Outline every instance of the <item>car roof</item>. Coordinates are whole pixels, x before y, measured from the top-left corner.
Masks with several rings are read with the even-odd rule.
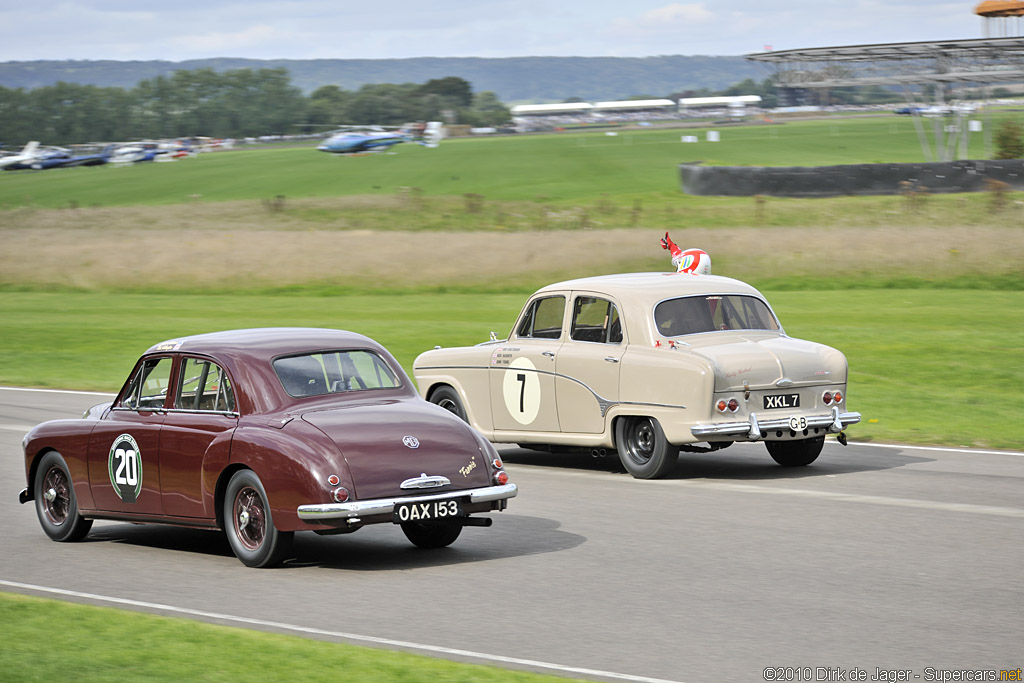
[[[146,353],[166,352],[171,351],[211,355],[228,355],[249,360],[265,360],[284,355],[324,350],[359,347],[364,348],[381,349],[379,344],[366,336],[349,331],[320,328],[282,327],[278,328],[259,328],[232,330],[186,336],[172,339],[153,345]]]
[[[628,298],[641,297],[654,300],[691,295],[732,293],[762,296],[755,288],[739,280],[726,277],[710,275],[695,275],[671,272],[650,272],[607,275],[574,279],[552,284],[540,289],[537,293],[571,290],[604,293],[612,296]]]

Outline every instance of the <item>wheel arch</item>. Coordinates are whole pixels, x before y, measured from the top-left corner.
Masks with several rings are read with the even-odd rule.
[[[245,464],[237,463],[232,463],[223,469],[218,478],[215,490],[214,502],[214,508],[216,512],[216,520],[217,526],[221,529],[225,529],[225,522],[223,508],[226,492],[228,484],[234,474],[243,470],[253,470]]]
[[[51,452],[55,452],[59,453],[58,449],[52,446],[43,446],[33,456],[28,470],[27,483],[27,495],[25,499],[20,502],[25,503],[35,499],[34,491],[36,478],[38,475],[39,464],[46,455]]]
[[[492,426],[490,422],[490,407],[489,402],[484,411],[478,410],[476,405],[467,399],[467,393],[463,384],[453,377],[446,377],[433,380],[423,393],[425,400],[430,401],[436,392],[443,388],[449,388],[457,394],[467,417],[467,421],[474,429],[486,433],[490,433]],[[482,422],[481,417],[487,418],[487,425]]]

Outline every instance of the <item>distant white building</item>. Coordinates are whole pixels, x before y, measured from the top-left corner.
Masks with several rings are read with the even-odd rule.
[[[643,121],[650,119],[678,118],[678,104],[670,99],[645,99],[641,100],[609,101],[590,103],[585,102],[527,105],[519,105],[512,107],[511,111],[517,130],[524,131],[555,128],[562,126],[583,125],[597,123]]]
[[[678,104],[679,112],[684,116],[695,116],[711,114],[727,114],[734,119],[744,118],[747,106],[758,106],[763,99],[757,95],[738,95],[736,96],[700,97],[692,98],[681,98]]]

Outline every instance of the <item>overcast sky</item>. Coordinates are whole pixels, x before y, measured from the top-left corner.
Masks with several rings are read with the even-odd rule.
[[[0,0],[0,61],[63,59],[162,60],[179,61],[196,58],[235,57],[266,59],[457,57],[571,56],[737,55],[761,51],[770,45],[777,50],[802,47],[983,37],[982,20],[971,12],[978,2],[939,2],[920,0],[705,0],[696,2],[661,0],[459,0],[373,2],[335,0]]]

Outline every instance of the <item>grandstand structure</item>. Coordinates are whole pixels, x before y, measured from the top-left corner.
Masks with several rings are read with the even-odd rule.
[[[806,104],[810,93],[826,91],[830,88],[879,85],[903,90],[907,103],[906,112],[913,117],[926,161],[948,161],[966,154],[966,143],[971,127],[968,120],[975,109],[959,97],[964,88],[988,90],[995,84],[1024,84],[1024,37],[992,38],[822,47],[750,54],[745,57],[774,69],[781,102],[788,104]],[[932,119],[928,126],[920,119]],[[992,132],[985,126],[986,137]],[[926,95],[934,101],[926,103]]]

